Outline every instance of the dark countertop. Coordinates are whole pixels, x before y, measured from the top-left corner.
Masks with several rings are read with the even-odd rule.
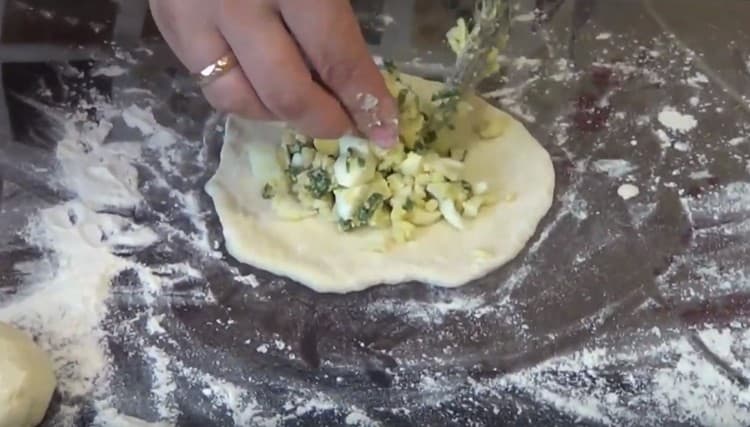
[[[159,38],[143,1],[1,1],[0,177],[0,309],[14,305],[29,283],[20,266],[42,261],[49,254],[25,241],[20,231],[40,209],[64,203],[76,196],[52,175],[57,166],[54,152],[61,124],[47,119],[46,105],[63,112],[83,112],[100,121],[102,105],[151,107],[158,122],[179,138],[170,168],[164,168],[163,152],[145,147],[138,170],[143,206],[117,215],[154,228],[161,240],[146,248],[119,248],[118,256],[151,269],[186,263],[197,272],[191,276],[172,274],[170,287],[153,292],[132,269],[112,277],[107,317],[101,324],[113,372],[97,393],[56,397],[46,425],[93,425],[102,401],[123,414],[151,421],[169,421],[181,426],[249,424],[342,425],[363,413],[371,422],[394,425],[664,425],[748,425],[750,421],[750,262],[750,32],[750,1],[519,0],[503,77],[486,85],[487,97],[521,119],[553,156],[558,180],[555,204],[525,251],[514,261],[485,278],[453,291],[420,284],[380,287],[351,295],[319,295],[301,286],[233,262],[223,250],[220,226],[202,186],[216,166],[221,119],[212,113]],[[466,1],[355,1],[374,53],[397,59],[407,70],[439,77],[449,57],[440,39],[456,16],[467,12]],[[165,355],[173,389],[168,394],[168,417],[161,414],[153,350]],[[256,415],[242,418],[229,395],[219,396],[214,384],[235,384]],[[659,113],[672,110],[695,117],[696,127],[682,132],[659,121]],[[641,194],[626,201],[616,193],[623,183],[636,184]],[[114,120],[117,140],[145,139]],[[205,237],[218,251],[198,251],[190,240]],[[96,71],[111,65],[125,70],[110,78]],[[147,324],[157,318],[164,333],[154,335]],[[251,276],[260,284],[252,288],[240,279]]]

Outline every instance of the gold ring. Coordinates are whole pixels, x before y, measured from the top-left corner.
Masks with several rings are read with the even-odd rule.
[[[199,86],[204,87],[216,80],[238,65],[238,61],[235,55],[230,52],[221,57],[200,71],[193,75]]]

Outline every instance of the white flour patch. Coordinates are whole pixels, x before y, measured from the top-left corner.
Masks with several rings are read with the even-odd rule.
[[[603,33],[599,33],[595,38],[597,40],[607,40],[611,38],[612,36],[612,34],[607,32],[601,32]]]
[[[698,88],[701,88],[703,84],[709,83],[707,76],[699,72],[700,73],[697,73],[693,76],[687,78],[686,81],[688,85]]]
[[[381,23],[382,26],[386,27],[391,25],[395,23],[395,19],[390,15],[386,14],[382,14],[377,16],[377,20]]]
[[[709,178],[713,177],[713,176],[709,171],[704,169],[705,170],[694,171],[689,174],[689,177],[694,180],[708,179]]]
[[[160,422],[149,422],[126,415],[120,413],[114,409],[109,408],[99,410],[94,421],[94,425],[104,427],[173,427],[174,423]]]
[[[541,59],[533,58],[529,58],[522,56],[513,59],[513,66],[517,69],[526,68],[530,68],[534,69],[540,67],[542,63]]]
[[[744,137],[735,137],[726,142],[728,143],[727,144],[731,146],[736,146],[744,143],[748,141],[748,138]]]
[[[535,18],[535,12],[531,11],[526,13],[520,14],[513,16],[513,21],[518,22],[532,22]]]
[[[639,195],[640,191],[636,185],[630,184],[623,184],[617,189],[617,194],[624,200],[628,200],[633,198]]]
[[[173,376],[169,370],[169,364],[170,358],[164,351],[157,347],[152,346],[145,348],[145,353],[151,364],[153,389],[152,387],[152,397],[157,404],[157,410],[162,420],[167,420],[174,421],[177,416],[176,408],[173,399],[177,387]]]
[[[161,323],[164,319],[164,315],[154,315],[152,314],[148,317],[146,326],[148,334],[157,335],[165,334],[166,330],[162,327]]]
[[[699,355],[695,351],[686,340],[682,339],[676,343],[677,360],[674,364],[674,369],[659,369],[654,376],[654,384],[661,396],[659,401],[661,411],[668,411],[681,420],[696,420],[700,425],[713,426],[745,426],[750,419],[750,390],[735,383],[719,372],[715,366]],[[717,332],[707,331],[703,334],[715,335]],[[723,345],[733,345],[724,341]]]
[[[605,173],[612,178],[621,178],[635,171],[637,167],[628,161],[623,159],[600,159],[593,162],[592,165],[594,170],[601,173]]]
[[[163,424],[143,422],[113,409],[113,392],[110,387],[115,367],[106,342],[111,339],[106,329],[114,279],[125,271],[131,271],[135,278],[126,284],[148,304],[160,304],[158,299],[185,280],[202,280],[203,272],[186,262],[145,265],[119,253],[137,252],[167,238],[186,238],[198,252],[214,258],[216,252],[208,240],[206,226],[192,193],[176,193],[168,187],[164,178],[145,161],[144,150],[157,151],[159,164],[168,172],[174,172],[183,160],[173,155],[176,139],[173,133],[156,122],[151,111],[134,105],[120,110],[104,103],[95,106],[105,117],[97,122],[90,121],[84,112],[65,116],[44,109],[62,128],[62,135],[57,143],[56,156],[60,166],[60,176],[53,177],[72,191],[78,198],[40,210],[30,221],[22,236],[28,244],[48,251],[50,255],[34,264],[34,282],[23,287],[23,292],[0,308],[0,319],[14,323],[38,336],[39,344],[50,354],[56,369],[62,399],[59,410],[51,421],[55,425],[72,425],[87,401],[97,409],[96,423],[102,426],[158,426]],[[171,425],[179,415],[175,399],[177,391],[176,372],[183,376],[186,371],[177,367],[175,356],[156,346],[144,345],[134,357],[143,357],[151,369],[151,396],[142,396],[155,410],[161,421]],[[139,173],[136,166],[153,171],[155,175],[148,185],[168,189],[182,204],[182,211],[195,226],[195,233],[188,235],[158,218],[147,226],[128,216],[145,200],[139,189]],[[210,387],[217,404],[230,410],[239,425],[257,425],[274,418],[256,417],[246,404],[248,398],[238,398],[222,380],[214,380]],[[118,118],[142,133],[147,142],[109,141],[112,122]],[[163,314],[155,314],[153,306],[145,312],[145,332],[150,336],[167,337]],[[135,335],[131,324],[114,325],[116,334],[123,337]],[[191,296],[212,304],[213,296],[209,291],[195,293]],[[253,287],[258,280],[246,275],[245,282]]]
[[[364,413],[359,411],[354,411],[349,413],[346,417],[344,421],[346,425],[360,427],[372,427],[380,425],[369,417]]]
[[[260,284],[257,278],[254,274],[248,274],[250,275],[240,276],[235,276],[235,280],[239,282],[240,283],[248,285],[254,288],[255,288],[261,285]]]
[[[683,133],[693,130],[697,125],[696,119],[691,115],[681,113],[670,107],[665,107],[658,115],[658,119],[661,124],[672,131]]]
[[[659,129],[655,131],[656,138],[660,141],[660,145],[662,148],[666,148],[671,147],[672,143],[672,142],[669,136],[664,130],[660,129]]]
[[[109,66],[99,67],[92,72],[92,76],[117,77],[123,75],[127,73],[127,69],[123,67],[116,65],[111,65]]]
[[[391,312],[398,312],[411,319],[427,323],[441,323],[447,315],[458,313],[472,313],[479,309],[486,304],[486,300],[481,297],[476,297],[472,298],[456,298],[445,301],[438,301],[422,302],[410,301],[406,302],[390,300],[378,301],[369,306],[368,310],[374,313]]]
[[[111,372],[111,362],[104,343],[105,333],[100,327],[108,312],[105,302],[109,297],[112,277],[133,263],[112,254],[116,247],[146,248],[159,238],[151,229],[132,223],[123,217],[97,211],[106,207],[130,208],[141,199],[135,188],[134,169],[130,163],[138,153],[131,145],[101,144],[108,132],[93,126],[77,127],[75,119],[65,123],[64,134],[57,147],[57,155],[62,165],[62,182],[67,183],[81,198],[44,209],[29,224],[24,237],[30,244],[53,251],[53,259],[48,263],[41,263],[37,267],[51,269],[46,275],[51,279],[30,285],[28,294],[0,309],[0,319],[10,320],[36,332],[40,337],[40,343],[51,355],[56,367],[60,391],[63,397],[60,414],[74,414],[79,409],[77,401],[86,397],[106,398]]]
[[[152,135],[161,127],[157,123],[150,108],[145,109],[136,105],[132,105],[123,110],[122,117],[127,126],[138,129],[146,136]]]

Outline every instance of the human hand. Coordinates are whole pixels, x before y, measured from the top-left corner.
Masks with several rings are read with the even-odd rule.
[[[227,53],[234,52],[240,64],[203,88],[207,100],[217,109],[253,119],[286,121],[299,132],[313,137],[337,138],[349,133],[360,132],[377,144],[386,147],[395,144],[398,138],[397,106],[369,53],[348,0],[150,0],[153,16],[167,42],[191,72],[198,72]]]

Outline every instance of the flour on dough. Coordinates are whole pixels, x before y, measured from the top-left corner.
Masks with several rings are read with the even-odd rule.
[[[553,165],[547,152],[520,123],[507,114],[474,97],[469,101],[475,110],[503,124],[505,130],[499,138],[481,141],[476,135],[471,120],[459,121],[454,132],[455,140],[464,142],[469,150],[466,160],[466,178],[474,182],[485,181],[505,200],[483,210],[476,219],[468,221],[464,230],[459,231],[442,222],[420,229],[414,241],[398,245],[383,253],[372,251],[372,240],[381,230],[362,230],[349,233],[340,232],[335,224],[315,218],[294,222],[279,220],[272,211],[270,203],[261,196],[263,183],[253,176],[249,160],[250,144],[279,144],[282,125],[247,121],[232,116],[228,119],[219,168],[205,188],[213,200],[222,225],[227,250],[237,260],[297,281],[319,292],[343,293],[362,290],[380,284],[397,284],[410,281],[420,281],[443,287],[461,286],[485,275],[511,260],[521,251],[552,204],[555,182]],[[441,89],[441,84],[402,74],[402,78],[424,99]]]
[[[33,427],[38,425],[44,417],[56,385],[56,381],[51,361],[47,355],[27,336],[9,325],[0,322],[0,427]]]

